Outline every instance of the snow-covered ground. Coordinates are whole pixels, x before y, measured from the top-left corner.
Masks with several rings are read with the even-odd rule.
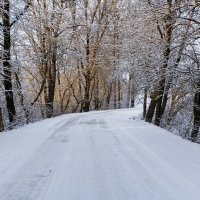
[[[125,109],[121,110],[94,112],[79,114],[64,115],[53,119],[46,120],[12,131],[0,135],[0,200],[200,200],[200,145],[184,140],[166,131],[144,122],[140,120],[137,116],[139,112],[133,109]]]

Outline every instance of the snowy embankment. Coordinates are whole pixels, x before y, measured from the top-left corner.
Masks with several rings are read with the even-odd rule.
[[[192,143],[157,127],[139,120],[138,116],[138,110],[130,109],[107,111],[65,115],[37,123],[15,130],[0,135],[0,200],[7,200],[91,200],[200,200],[200,195],[199,191],[200,183],[200,145]]]

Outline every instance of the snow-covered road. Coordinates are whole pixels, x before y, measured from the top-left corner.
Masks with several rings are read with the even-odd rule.
[[[132,119],[135,111],[131,109],[95,112],[79,114],[64,115],[53,119],[47,120],[24,127],[7,133],[0,136],[0,200],[200,200],[200,145],[194,144],[180,138],[168,132],[139,120],[138,118]]]

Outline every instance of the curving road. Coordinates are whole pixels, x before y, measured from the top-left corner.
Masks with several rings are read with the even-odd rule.
[[[200,145],[194,144],[184,140],[168,132],[141,121],[136,117],[132,119],[134,110],[130,109],[112,111],[94,112],[81,114],[65,115],[54,119],[46,120],[0,136],[0,200],[200,200],[200,195],[199,191],[200,183]]]

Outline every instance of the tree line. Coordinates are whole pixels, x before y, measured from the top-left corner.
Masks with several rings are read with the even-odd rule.
[[[172,131],[195,142],[199,141],[200,115],[200,77],[199,73],[200,61],[200,2],[196,0],[141,0],[49,0],[2,0],[0,4],[0,23],[1,77],[0,118],[1,130],[9,129],[44,118],[48,118],[65,113],[80,112],[86,112],[91,110],[114,109],[133,107],[136,99],[140,99],[143,103],[143,120]]]

